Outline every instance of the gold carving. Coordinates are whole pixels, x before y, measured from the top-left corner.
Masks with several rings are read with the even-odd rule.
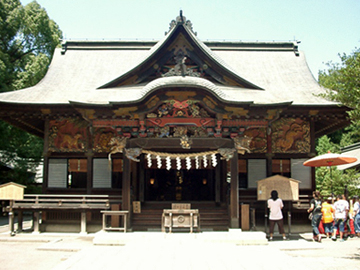
[[[238,107],[231,107],[225,106],[225,110],[232,113],[230,114],[232,115],[243,116],[247,116],[249,111],[250,110],[245,110],[244,108]]]
[[[77,149],[82,149],[84,146],[82,142],[80,140],[82,139],[82,135],[80,134],[76,134],[73,136],[68,134],[64,134],[63,137],[62,141],[60,145],[60,148]]]
[[[213,109],[218,105],[213,99],[207,96],[203,98],[204,103],[210,108]]]
[[[153,96],[146,104],[147,108],[151,108],[156,106],[156,105],[160,100],[157,96]]]
[[[111,150],[108,156],[109,161],[111,159],[111,155],[117,153],[122,153],[124,148],[125,148],[127,141],[128,138],[126,137],[115,137],[111,138],[111,139],[109,143],[110,148],[111,146]]]
[[[95,110],[93,109],[77,109],[82,115],[84,118],[85,119],[91,119],[91,120],[95,118],[94,116],[95,112]]]
[[[272,128],[273,132],[272,137],[272,145],[274,153],[292,153],[299,152],[306,153],[310,151],[310,127],[309,123],[305,121],[298,118],[284,118],[274,122]]]
[[[51,120],[49,124],[49,151],[72,152],[81,152],[85,150],[87,137],[86,136],[86,131],[87,123],[86,121],[74,118],[67,119]]]
[[[166,95],[179,101],[183,101],[187,99],[196,95],[196,93],[192,91],[170,91],[166,93]]]
[[[308,114],[313,116],[314,115],[318,115],[319,111],[320,110],[311,110],[308,112],[310,113]]]
[[[275,118],[277,114],[281,113],[282,110],[274,109],[271,109],[267,110],[267,115],[266,119],[271,120]]]
[[[123,108],[120,108],[116,110],[113,110],[113,111],[116,116],[131,115],[132,113],[133,112],[137,110],[139,108],[137,107],[127,107]]]
[[[41,109],[42,114],[48,115],[46,114],[51,114],[51,109]]]

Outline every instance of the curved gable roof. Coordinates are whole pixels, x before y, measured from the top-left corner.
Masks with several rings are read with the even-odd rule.
[[[172,58],[177,58],[181,53],[185,54],[182,59],[191,58],[197,64],[199,69],[206,75],[221,84],[226,85],[236,86],[244,88],[262,90],[262,88],[243,78],[233,69],[228,65],[218,56],[213,52],[202,42],[198,39],[189,26],[189,21],[186,22],[184,17],[180,17],[171,29],[166,35],[163,40],[160,41],[150,50],[148,55],[135,66],[120,76],[97,88],[100,89],[111,88],[126,85],[136,85],[144,82],[146,78],[159,72],[159,68]],[[161,74],[156,77],[164,76],[167,74]],[[182,76],[187,76],[183,74]]]

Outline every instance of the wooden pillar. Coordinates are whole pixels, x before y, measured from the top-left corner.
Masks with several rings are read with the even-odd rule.
[[[80,233],[83,234],[87,234],[87,223],[86,225],[87,221],[86,223],[87,218],[86,211],[82,211],[81,214],[81,229]]]
[[[221,178],[222,180],[221,173],[221,165],[224,163],[220,161],[218,165],[215,168],[215,201],[217,205],[219,205],[221,201]]]
[[[50,127],[49,120],[47,117],[45,121],[44,134],[44,138],[43,155],[44,159],[43,160],[43,174],[42,191],[45,195],[48,184],[48,175],[49,167],[48,163],[49,157],[49,153],[48,149],[49,143],[49,129]]]
[[[141,155],[140,158],[140,162],[139,167],[140,165],[139,172],[139,200],[142,202],[146,201],[145,200],[145,165],[144,165],[146,161],[144,155]]]
[[[129,216],[131,216],[131,171],[130,160],[125,156],[127,155],[123,155],[123,172],[122,191],[122,210],[129,211]],[[130,218],[128,219],[127,220],[127,227],[130,228],[131,226],[130,222],[131,218]]]
[[[40,230],[39,227],[40,229],[40,213],[39,211],[35,211],[33,214],[33,233],[35,234],[39,234]]]
[[[314,156],[316,156],[316,147],[315,130],[315,123],[313,118],[311,118],[310,123],[310,148],[311,146],[310,153]],[[311,182],[312,190],[315,190],[316,188],[316,183],[315,178],[316,180],[315,171],[315,167],[312,167],[311,170]],[[310,158],[313,156],[309,157]]]
[[[11,235],[13,234],[14,230],[14,217],[13,204],[13,200],[10,200],[9,205],[10,203],[9,210],[9,215],[8,213],[9,221],[9,230]]]
[[[18,223],[17,232],[22,232],[23,228],[23,212],[24,211],[20,210],[18,212]]]
[[[250,218],[249,220],[250,214],[250,208],[249,204],[242,204],[241,207],[241,227],[242,231],[249,231],[250,229]]]
[[[92,186],[93,168],[93,154],[92,152],[88,152],[87,154],[86,152],[87,162],[87,177],[86,192],[87,194],[91,194],[92,190]]]
[[[239,228],[239,193],[238,172],[238,155],[236,152],[233,157],[230,161],[231,180],[230,187],[230,227],[233,228]]]

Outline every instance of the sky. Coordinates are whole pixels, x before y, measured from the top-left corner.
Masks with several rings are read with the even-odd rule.
[[[169,23],[178,16],[181,9],[186,19],[192,22],[194,30],[202,41],[213,40],[240,41],[289,41],[300,40],[299,49],[304,52],[309,66],[315,78],[317,79],[319,70],[327,69],[326,63],[331,61],[337,63],[341,62],[338,54],[349,54],[360,47],[360,0],[354,0],[191,0],[36,0],[45,9],[50,17],[58,24],[63,33],[64,39],[71,40],[120,40],[160,40],[169,29]],[[29,4],[30,0],[20,0],[23,5]]]

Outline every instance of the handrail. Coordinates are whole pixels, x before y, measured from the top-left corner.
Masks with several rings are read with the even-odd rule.
[[[33,207],[39,207],[47,205],[50,206],[56,206],[60,207],[65,205],[72,206],[80,204],[84,205],[102,205],[109,206],[111,202],[121,201],[123,196],[105,195],[71,195],[37,194],[26,194],[22,200],[14,200],[14,208],[19,207],[29,205],[27,206],[33,205]]]

